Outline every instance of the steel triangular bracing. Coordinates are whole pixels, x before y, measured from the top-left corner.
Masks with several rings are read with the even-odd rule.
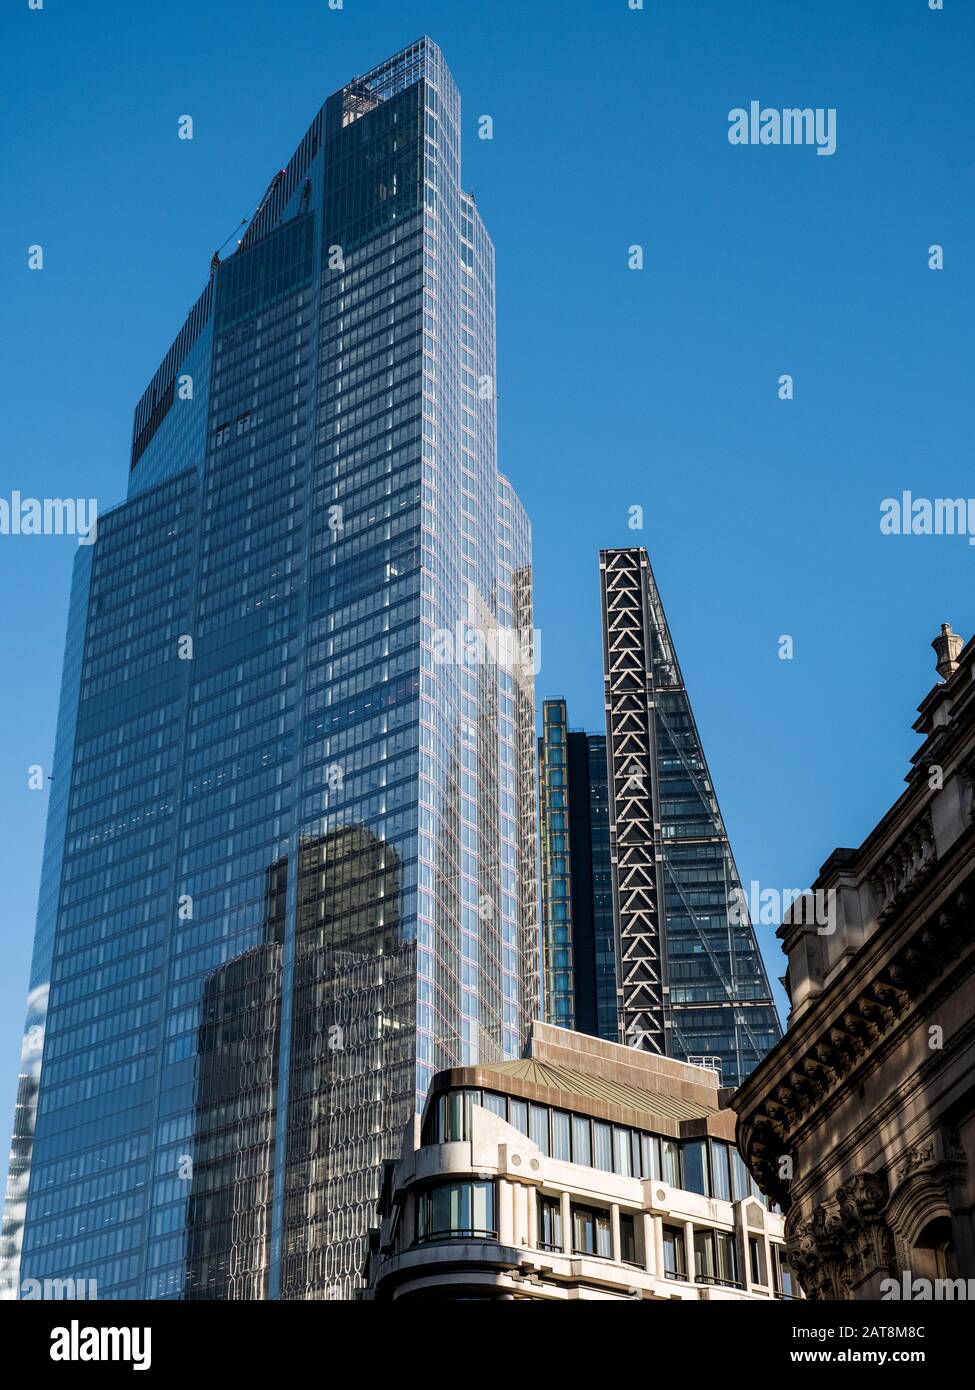
[[[620,1036],[628,1044],[667,1055],[719,1057],[724,1084],[738,1084],[782,1033],[752,927],[740,913],[739,878],[647,553],[635,548],[603,551],[600,556],[611,851],[616,926]],[[739,907],[739,917],[728,911],[732,903]]]

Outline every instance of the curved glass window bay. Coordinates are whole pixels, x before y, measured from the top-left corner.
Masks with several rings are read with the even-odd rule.
[[[418,1216],[417,1238],[421,1241],[452,1238],[483,1239],[496,1238],[495,1204],[495,1184],[489,1181],[441,1183],[427,1189],[420,1195],[417,1206]]]

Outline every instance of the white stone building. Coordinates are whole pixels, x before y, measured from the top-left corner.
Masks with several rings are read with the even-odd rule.
[[[536,1022],[525,1060],[443,1071],[435,1078],[424,1114],[408,1129],[400,1158],[387,1166],[380,1204],[381,1227],[373,1233],[368,1269],[369,1295],[380,1300],[409,1297],[475,1298],[733,1300],[781,1297],[799,1294],[784,1258],[782,1217],[766,1207],[733,1146],[734,1118],[715,1072]]]

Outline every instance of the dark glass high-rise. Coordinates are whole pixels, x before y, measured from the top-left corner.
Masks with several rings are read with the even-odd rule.
[[[493,249],[472,196],[460,187],[460,97],[437,46],[425,38],[331,95],[267,192],[234,254],[213,260],[207,285],[136,409],[127,501],[100,519],[96,545],[80,550],[74,578],[2,1256],[7,1292],[48,1276],[96,1282],[99,1298],[349,1298],[358,1287],[381,1169],[438,1068],[517,1055],[537,1006],[536,789],[529,522],[497,465]]]
[[[569,729],[565,700],[545,699],[539,743],[541,866],[541,902],[544,1021],[617,1042],[618,1018],[611,861],[609,838],[608,782],[605,735]]]

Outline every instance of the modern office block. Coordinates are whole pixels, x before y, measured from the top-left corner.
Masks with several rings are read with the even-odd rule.
[[[734,1116],[713,1072],[547,1025],[536,1024],[526,1059],[448,1070],[435,1078],[423,1117],[408,1125],[399,1159],[386,1166],[378,1227],[372,1236],[368,1289],[376,1300],[428,1299],[737,1301],[802,1297],[785,1254],[782,1215],[761,1197],[734,1145]]]
[[[618,1033],[612,875],[609,844],[608,787],[605,736],[568,729],[565,700],[545,700],[543,707],[543,731],[539,741],[542,939],[545,1021],[617,1042]]]
[[[611,854],[616,925],[620,1039],[630,1046],[717,1067],[724,1085],[739,1085],[782,1034],[685,685],[646,550],[629,548],[601,551],[600,564]]]
[[[348,1298],[358,1286],[381,1170],[437,1070],[518,1056],[537,1005],[536,790],[529,523],[512,487],[497,469],[493,249],[472,196],[460,186],[460,97],[437,46],[424,38],[331,95],[266,193],[234,255],[213,257],[209,282],[136,408],[127,501],[99,519],[97,544],[80,549],[74,579],[2,1258],[8,1294],[29,1276],[96,1280],[100,1298]]]

